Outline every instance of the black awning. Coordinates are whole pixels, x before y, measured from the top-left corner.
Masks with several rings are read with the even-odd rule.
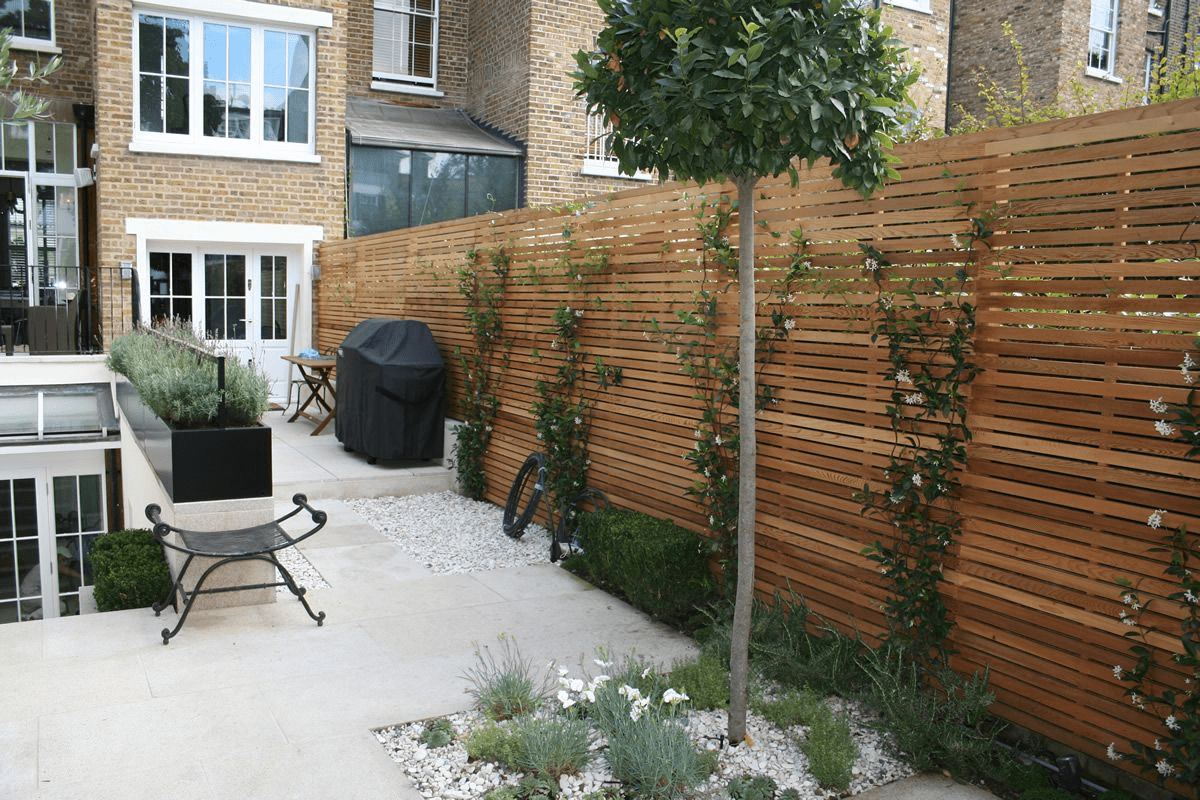
[[[519,157],[525,154],[520,145],[479,125],[461,110],[421,108],[390,104],[350,96],[347,100],[346,123],[352,144],[419,150]]]

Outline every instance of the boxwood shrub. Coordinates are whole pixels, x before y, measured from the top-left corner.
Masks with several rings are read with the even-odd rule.
[[[91,551],[94,579],[94,597],[99,611],[107,611],[147,607],[166,598],[172,584],[170,573],[161,545],[148,529],[130,529],[110,532],[97,537]]]
[[[685,630],[692,630],[699,618],[698,612],[716,599],[716,585],[709,568],[709,559],[713,550],[709,540],[672,522],[639,512],[617,509],[609,509],[583,515],[578,537],[582,552],[568,559],[566,566],[594,583],[624,598],[632,605],[662,621]]]

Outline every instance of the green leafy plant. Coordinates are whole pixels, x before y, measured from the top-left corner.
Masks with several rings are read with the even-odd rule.
[[[42,63],[38,60],[30,61],[28,69],[23,75],[11,56],[13,35],[11,29],[5,29],[0,32],[0,93],[8,103],[4,119],[26,119],[39,116],[45,112],[49,106],[49,101],[38,96],[31,91],[33,85],[46,84],[50,77],[62,66],[62,57],[57,55]]]
[[[501,307],[511,260],[504,249],[497,247],[488,258],[489,269],[482,269],[478,263],[484,254],[472,251],[458,273],[458,290],[466,301],[465,313],[474,346],[465,354],[460,347],[456,349],[462,371],[464,387],[464,408],[462,424],[457,428],[454,456],[458,478],[463,494],[474,499],[483,498],[487,487],[484,459],[490,440],[494,421],[500,405],[498,391],[501,377],[507,366],[510,343],[503,338]]]
[[[467,735],[464,745],[469,759],[473,761],[484,760],[516,768],[519,746],[513,731],[489,721],[487,724],[472,729]]]
[[[185,322],[163,323],[154,329],[138,328],[113,340],[107,362],[110,369],[127,377],[145,404],[167,424],[181,428],[205,427],[216,423],[223,398],[225,405],[225,425],[232,427],[242,427],[257,424],[269,406],[269,380],[260,368],[251,366],[232,356],[225,358],[225,395],[219,391],[217,353],[208,342],[200,339]]]
[[[557,363],[552,381],[538,379],[534,388],[538,398],[532,406],[538,438],[545,456],[546,489],[551,509],[560,514],[574,514],[574,500],[587,488],[587,470],[590,462],[588,444],[595,393],[621,383],[623,373],[619,368],[608,366],[598,356],[591,365],[580,339],[580,326],[585,315],[584,307],[559,306],[554,313],[550,330],[552,357]]]
[[[904,651],[919,659],[945,663],[945,643],[952,625],[939,588],[944,554],[961,532],[962,521],[952,502],[960,490],[959,473],[966,463],[966,444],[972,436],[967,423],[967,389],[979,373],[972,350],[976,308],[969,302],[972,285],[970,257],[949,277],[913,278],[895,293],[883,289],[889,261],[870,245],[860,245],[865,253],[864,270],[880,281],[880,292],[874,307],[876,322],[871,341],[882,340],[888,349],[892,389],[887,411],[894,439],[881,491],[866,484],[857,496],[865,513],[881,517],[895,533],[894,539],[877,540],[863,552],[878,565],[891,590],[885,604],[891,637],[902,638],[913,646]],[[989,218],[976,219],[964,250],[972,253],[974,243],[991,235]]]
[[[665,622],[687,630],[698,610],[715,598],[715,585],[707,562],[712,550],[708,539],[669,522],[642,513],[618,509],[608,509],[582,515],[578,538],[583,553],[567,560],[571,569],[628,600],[632,605]]]
[[[926,671],[899,645],[893,644],[863,653],[863,669],[870,682],[865,698],[883,717],[880,727],[891,735],[896,748],[918,772],[946,769],[959,779],[971,779],[987,775],[997,756],[993,742],[1000,729],[986,711],[995,698],[988,687],[988,673],[978,673],[966,678],[945,667],[935,668],[932,673]]]
[[[536,775],[556,779],[563,775],[576,774],[588,764],[590,755],[590,727],[585,720],[560,717],[545,718],[529,716],[514,721],[512,728],[517,747],[515,766],[523,771]]]
[[[429,748],[440,748],[449,745],[454,739],[454,732],[453,727],[449,721],[443,718],[429,721],[422,730],[419,740]]]
[[[808,758],[810,771],[821,787],[828,789],[846,789],[853,777],[853,767],[858,757],[858,748],[853,738],[848,718],[844,715],[835,715],[823,702],[815,711],[809,723],[807,735],[800,746]]]
[[[701,406],[693,449],[684,454],[698,477],[686,491],[701,504],[724,563],[728,592],[735,572],[730,566],[735,559],[738,506],[738,459],[739,441],[737,420],[739,372],[737,342],[722,342],[718,334],[722,321],[718,317],[720,297],[737,288],[738,255],[729,238],[729,227],[736,204],[723,197],[713,201],[703,198],[694,213],[703,246],[699,262],[700,284],[693,297],[693,307],[676,311],[676,318],[670,326],[653,319],[646,322],[649,334],[675,356],[694,387],[693,397]],[[785,339],[796,321],[785,311],[796,271],[789,266],[783,276],[769,284],[770,294],[760,303],[772,322],[756,331],[756,369],[768,364],[775,351],[774,343]],[[755,404],[760,411],[773,403],[773,386],[759,383]],[[792,262],[803,258],[804,239],[798,232],[792,237],[795,247]]]
[[[725,709],[729,704],[729,678],[727,662],[710,653],[701,653],[697,658],[673,664],[669,677],[671,685],[688,696],[690,708],[704,710]]]
[[[161,544],[148,529],[130,529],[106,533],[96,538],[90,553],[94,578],[94,598],[99,612],[146,607],[166,599],[173,583]]]
[[[752,699],[752,708],[763,717],[780,729],[785,729],[797,725],[810,725],[824,707],[824,699],[806,686],[802,689],[789,688],[770,698],[760,697]]]
[[[1193,566],[1200,557],[1200,536],[1181,526],[1164,531],[1161,545],[1150,551],[1166,555],[1164,571],[1173,589],[1163,598],[1144,597],[1129,581],[1123,580],[1121,620],[1131,629],[1125,634],[1130,641],[1131,665],[1118,664],[1112,669],[1116,679],[1126,684],[1125,693],[1133,707],[1161,721],[1162,733],[1150,744],[1133,740],[1130,752],[1120,752],[1113,743],[1108,749],[1110,759],[1127,758],[1143,770],[1155,774],[1160,783],[1172,779],[1191,789],[1191,797],[1200,797],[1200,691],[1196,690],[1200,675],[1200,575]],[[1185,354],[1179,370],[1190,388],[1183,403],[1178,405],[1167,404],[1160,398],[1150,402],[1151,410],[1160,417],[1154,426],[1159,435],[1188,445],[1184,458],[1194,459],[1200,456],[1200,415],[1197,408],[1197,377],[1200,367],[1189,352]],[[1146,611],[1153,604],[1169,605],[1168,617],[1179,620],[1177,633],[1152,622]],[[1157,530],[1170,518],[1168,509],[1156,509],[1149,515],[1148,525]],[[1178,647],[1165,650],[1150,643],[1153,638],[1178,640]]]
[[[498,638],[501,653],[497,659],[487,646],[475,648],[477,664],[466,671],[464,676],[471,685],[469,691],[475,699],[477,707],[491,719],[502,720],[533,712],[549,694],[551,684],[549,673],[539,674],[532,662],[522,657],[514,639],[502,634]]]
[[[769,777],[760,775],[747,775],[731,779],[727,788],[727,794],[731,800],[774,800],[775,794],[778,787],[776,781]]]

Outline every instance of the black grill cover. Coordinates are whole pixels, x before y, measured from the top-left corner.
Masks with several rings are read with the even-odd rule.
[[[347,336],[337,351],[335,434],[346,449],[365,453],[371,460],[440,459],[444,454],[445,365],[431,332],[423,322],[406,320],[371,319],[359,323]]]

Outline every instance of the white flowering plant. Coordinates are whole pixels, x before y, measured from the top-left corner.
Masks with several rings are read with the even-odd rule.
[[[580,326],[586,316],[583,308],[562,304],[555,310],[551,326],[547,332],[552,338],[550,348],[557,363],[552,380],[537,379],[535,388],[538,398],[532,405],[538,439],[545,454],[546,486],[550,507],[564,514],[574,514],[575,501],[587,487],[587,473],[590,462],[588,443],[591,425],[591,412],[598,393],[620,383],[622,379],[621,368],[607,366],[599,356],[590,365],[580,337]]]
[[[463,375],[465,411],[461,425],[457,428],[454,449],[454,463],[463,494],[473,499],[481,499],[486,492],[487,482],[484,460],[500,403],[497,392],[507,365],[511,342],[503,336],[501,309],[511,258],[501,246],[487,254],[487,266],[483,266],[484,252],[471,250],[457,273],[458,290],[466,303],[465,313],[474,346],[464,353],[460,346],[455,350]]]
[[[942,579],[941,558],[961,529],[961,519],[951,502],[959,490],[959,474],[966,462],[966,442],[972,437],[967,424],[967,389],[980,370],[973,360],[972,342],[975,326],[975,309],[970,300],[972,255],[968,254],[952,275],[915,278],[892,290],[891,262],[870,244],[862,244],[864,272],[879,285],[878,299],[873,305],[874,328],[870,337],[887,345],[890,365],[887,375],[892,385],[886,410],[895,439],[880,489],[866,483],[856,498],[863,504],[863,512],[886,521],[894,536],[877,540],[862,552],[877,564],[891,591],[884,605],[892,636],[912,643],[908,651],[919,658],[943,661],[951,623],[938,586]],[[975,240],[990,232],[989,224],[975,220],[965,246],[958,236],[953,237],[953,247],[970,251]]]
[[[654,667],[630,655],[621,664],[608,658],[603,650],[593,662],[604,671],[593,677],[572,677],[568,668],[560,667],[558,673],[558,690],[555,697],[560,713],[588,719],[606,735],[610,735],[617,729],[630,722],[657,722],[684,718],[689,707],[689,696],[668,685],[666,678]]]
[[[1147,526],[1166,531],[1161,545],[1150,550],[1168,556],[1164,570],[1174,589],[1161,600],[1143,597],[1129,581],[1120,580],[1122,607],[1117,616],[1129,629],[1124,635],[1131,640],[1132,663],[1113,666],[1113,677],[1126,685],[1124,692],[1133,707],[1160,720],[1164,732],[1150,744],[1132,741],[1127,753],[1110,744],[1107,755],[1114,760],[1126,759],[1152,774],[1161,782],[1173,781],[1190,788],[1192,797],[1200,797],[1200,635],[1200,578],[1192,568],[1200,553],[1200,537],[1181,525],[1171,527],[1168,509],[1155,509],[1148,515]],[[1185,457],[1194,458],[1200,453],[1200,427],[1197,423],[1195,378],[1198,365],[1191,356],[1186,354],[1180,368],[1186,383],[1192,386],[1183,406],[1167,405],[1161,398],[1150,402],[1151,411],[1160,418],[1154,423],[1158,434],[1190,445]],[[1146,611],[1153,602],[1165,602],[1174,606],[1166,615],[1179,619],[1178,647],[1164,649],[1150,641],[1169,641],[1176,636],[1152,622]]]
[[[692,307],[678,310],[671,325],[647,319],[646,339],[663,344],[680,362],[682,372],[694,383],[693,398],[700,403],[700,418],[695,427],[693,448],[683,454],[697,477],[686,492],[700,503],[726,565],[735,561],[738,503],[738,480],[737,463],[740,441],[737,420],[739,374],[737,340],[722,339],[717,332],[723,324],[721,298],[736,289],[738,253],[727,235],[735,205],[723,196],[714,200],[700,198],[695,215],[702,248],[697,258],[700,287],[694,294]],[[764,264],[764,272],[773,276],[766,298],[761,302],[762,316],[770,319],[757,330],[756,361],[760,367],[772,361],[778,342],[785,341],[796,326],[793,288],[813,268],[805,253],[808,244],[799,230],[791,233],[791,253],[781,259],[781,268],[773,270]],[[756,408],[762,410],[774,402],[773,387],[759,380]],[[737,571],[726,568],[725,574],[730,582]]]

